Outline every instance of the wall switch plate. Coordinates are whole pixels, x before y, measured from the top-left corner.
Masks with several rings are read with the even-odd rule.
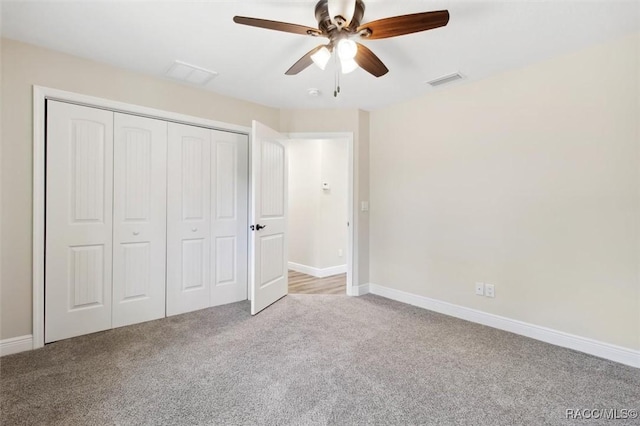
[[[479,282],[475,284],[475,294],[480,296],[484,296],[484,283]]]
[[[487,297],[494,298],[495,296],[495,289],[493,284],[485,284],[485,296]]]
[[[361,211],[364,212],[368,212],[369,210],[369,202],[367,201],[362,201],[361,204]]]
[[[338,249],[338,257],[342,257],[343,255],[343,251],[342,249]]]

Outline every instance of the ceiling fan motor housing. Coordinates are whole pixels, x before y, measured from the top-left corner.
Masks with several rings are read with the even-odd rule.
[[[355,5],[355,9],[351,21],[348,26],[340,26],[340,27],[333,22],[329,14],[328,7],[328,0],[321,0],[316,4],[315,11],[315,16],[318,23],[318,28],[333,41],[336,39],[339,32],[344,31],[353,34],[355,34],[363,18],[365,10],[365,5],[363,0],[356,0]]]

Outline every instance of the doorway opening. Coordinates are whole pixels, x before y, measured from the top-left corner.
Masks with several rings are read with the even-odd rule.
[[[289,165],[288,213],[289,217],[289,256],[288,260],[289,294],[347,294],[347,288],[351,285],[352,231],[352,136],[348,134],[319,135],[315,134],[296,134],[290,136],[288,147]]]

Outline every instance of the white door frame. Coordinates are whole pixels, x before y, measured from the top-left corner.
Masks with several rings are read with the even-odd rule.
[[[32,263],[33,299],[32,326],[33,350],[44,346],[44,299],[45,207],[45,122],[46,118],[45,103],[47,99],[54,100],[152,118],[178,123],[243,134],[248,136],[251,141],[251,128],[207,119],[114,101],[41,86],[33,85],[33,228]]]
[[[313,133],[296,133],[285,134],[291,140],[313,140],[322,139],[337,140],[347,140],[348,160],[347,158],[348,168],[347,183],[348,189],[347,200],[348,210],[347,214],[348,228],[347,251],[347,275],[346,294],[350,296],[358,296],[354,283],[357,283],[358,272],[357,265],[358,254],[357,235],[354,231],[357,225],[354,221],[354,136],[352,132],[335,132]]]

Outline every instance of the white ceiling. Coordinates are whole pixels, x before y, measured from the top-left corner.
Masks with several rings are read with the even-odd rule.
[[[219,76],[204,86],[207,90],[271,106],[285,108],[360,108],[369,110],[445,88],[432,89],[425,81],[458,71],[467,77],[466,81],[479,79],[640,30],[640,1],[533,1],[463,1],[445,0],[417,1],[365,0],[367,8],[363,22],[404,14],[445,9],[450,11],[450,21],[447,27],[391,39],[364,41],[391,69],[387,75],[377,79],[360,69],[341,77],[342,92],[336,100],[333,96],[334,70],[332,64],[324,72],[313,66],[296,76],[285,76],[284,72],[298,59],[321,41],[314,38],[238,25],[231,22],[234,15],[256,17],[317,27],[314,15],[315,0],[263,1],[32,1],[2,1],[2,36],[161,77],[175,59],[218,72]],[[319,88],[322,96],[314,98],[306,94],[309,88]]]

